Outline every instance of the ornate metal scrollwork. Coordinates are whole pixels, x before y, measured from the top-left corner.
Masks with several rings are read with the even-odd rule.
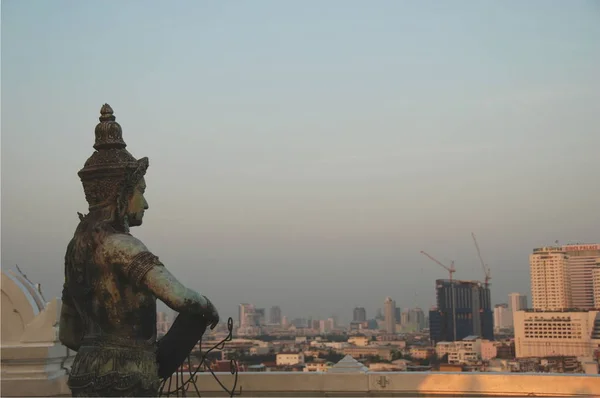
[[[230,316],[227,322],[228,334],[225,338],[215,345],[209,348],[201,357],[200,362],[193,372],[189,354],[187,359],[188,371],[188,379],[184,381],[185,372],[179,367],[171,377],[164,378],[159,389],[159,396],[164,396],[169,397],[173,396],[180,397],[186,397],[190,386],[192,384],[197,395],[201,397],[197,384],[197,374],[203,365],[212,375],[220,386],[231,397],[242,394],[241,386],[236,392],[238,377],[238,366],[236,360],[230,360],[230,371],[234,378],[233,386],[229,389],[222,383],[214,372],[206,363],[208,354],[216,349],[223,349],[226,343],[232,340],[233,336],[233,320]],[[173,377],[175,377],[175,389],[172,389]],[[201,350],[201,338],[198,343]],[[167,387],[165,392],[165,386]]]

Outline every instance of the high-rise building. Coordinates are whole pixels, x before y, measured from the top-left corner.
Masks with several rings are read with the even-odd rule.
[[[250,315],[254,313],[254,306],[251,304],[245,303],[241,303],[243,304],[239,304],[239,327],[242,328],[248,326],[252,326],[248,323],[251,323],[252,315]]]
[[[409,317],[409,311],[402,311],[401,313],[400,320],[400,324],[403,326],[408,326],[410,322]]]
[[[337,322],[335,318],[336,317],[331,317],[327,319],[327,325],[329,329],[330,330],[335,330],[337,327]]]
[[[266,320],[265,309],[263,308],[256,308],[255,311],[255,325],[259,326],[263,326],[266,324]]]
[[[594,308],[600,310],[600,257],[598,260],[598,266],[593,270],[592,275],[593,282],[594,302]]]
[[[162,312],[157,312],[157,336],[164,336],[168,331],[171,325],[168,315],[164,312],[160,311]]]
[[[395,323],[398,324],[402,322],[402,311],[400,307],[396,307],[395,310]]]
[[[270,323],[276,325],[278,325],[282,323],[282,319],[281,310],[279,306],[272,306],[270,310]]]
[[[571,245],[537,248],[530,256],[532,300],[534,309],[546,311],[574,309],[586,310],[595,308],[594,296],[593,273],[600,256],[600,244],[577,244]]]
[[[597,261],[600,257],[600,244],[575,244],[573,245],[564,245],[563,249],[567,256],[569,281],[570,285],[571,301],[572,308],[581,309],[594,309],[593,271],[596,267]]]
[[[494,340],[493,327],[493,313],[491,309],[490,290],[481,283],[476,281],[444,280],[436,280],[437,307],[429,312],[431,341],[435,343],[442,341],[454,341],[461,340],[468,336],[474,335],[490,340]]]
[[[367,320],[366,315],[366,311],[364,307],[355,307],[353,311],[353,322],[364,322]]]
[[[494,330],[498,331],[512,327],[512,313],[509,309],[509,305],[504,303],[500,304],[494,306]]]
[[[571,296],[569,280],[567,255],[562,247],[544,247],[534,249],[530,257],[530,273],[532,297],[532,305],[533,309],[544,311],[561,310],[565,310],[571,307]]]
[[[526,309],[528,308],[527,297],[526,295],[519,293],[511,293],[508,295],[509,299],[509,304],[508,302],[509,308],[508,306],[509,311],[513,312]]]
[[[329,332],[331,330],[327,328],[329,327],[328,326],[326,320],[320,320],[319,322],[319,326],[320,334],[325,334]]]
[[[417,307],[410,310],[409,311],[409,322],[415,325],[416,325],[416,331],[420,331],[426,327],[425,319],[425,315],[422,309]]]
[[[395,328],[396,308],[395,301],[388,297],[384,301],[384,317],[385,331],[390,334],[395,333]]]

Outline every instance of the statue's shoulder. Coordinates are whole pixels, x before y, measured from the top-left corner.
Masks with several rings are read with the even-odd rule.
[[[102,255],[106,263],[118,264],[123,265],[128,265],[134,257],[143,252],[147,252],[148,249],[143,242],[129,234],[116,233],[108,236],[104,239],[102,246]]]

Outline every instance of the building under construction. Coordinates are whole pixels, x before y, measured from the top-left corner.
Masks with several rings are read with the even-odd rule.
[[[477,281],[468,281],[440,279],[436,281],[436,296],[437,308],[431,310],[429,314],[430,330],[430,338],[434,344],[441,341],[454,341],[461,340],[470,335],[480,336],[485,339],[493,340],[493,314],[491,303],[489,286]]]

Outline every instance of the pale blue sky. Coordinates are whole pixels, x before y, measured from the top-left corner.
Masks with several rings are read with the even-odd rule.
[[[77,223],[76,212],[87,210],[77,172],[91,153],[99,109],[105,101],[112,105],[132,154],[150,157],[147,197],[150,204],[144,226],[133,231],[185,282],[210,297],[225,316],[235,314],[237,302],[282,306],[284,315],[325,317],[334,314],[348,320],[354,305],[366,306],[370,318],[388,295],[402,307],[434,304],[434,280],[448,274],[418,253],[423,249],[445,261],[456,260],[457,278],[482,279],[470,232],[475,231],[492,273],[494,303],[505,302],[509,291],[529,292],[528,255],[533,247],[555,242],[600,242],[599,116],[600,112],[600,3],[596,1],[251,1],[84,1],[2,0],[2,267],[21,266],[32,278],[43,282],[47,296],[60,294],[65,249]]]

